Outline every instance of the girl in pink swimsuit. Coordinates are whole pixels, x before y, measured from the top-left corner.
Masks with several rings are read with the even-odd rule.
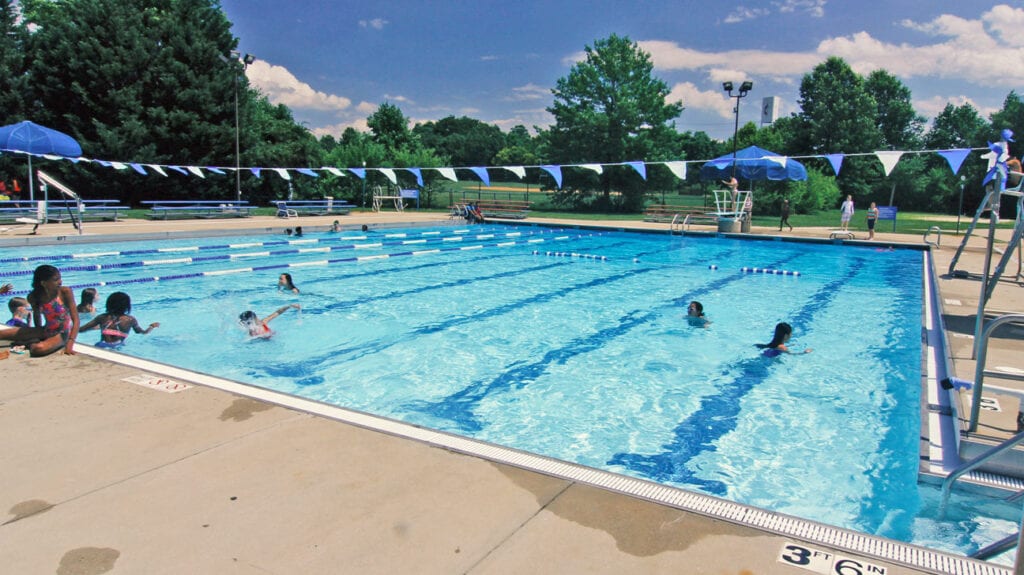
[[[63,348],[65,354],[74,355],[73,346],[79,330],[79,320],[75,297],[71,289],[63,286],[60,271],[53,266],[44,264],[37,267],[33,275],[32,290],[27,297],[32,308],[35,325],[43,327],[43,339],[29,346],[31,356],[36,357],[48,355]]]
[[[161,325],[156,322],[151,323],[146,329],[142,329],[139,325],[136,318],[130,315],[131,307],[130,296],[123,292],[114,292],[106,299],[106,313],[99,315],[82,326],[81,331],[86,331],[97,327],[101,327],[101,339],[95,346],[104,348],[113,349],[122,346],[131,331],[142,334],[147,334]]]

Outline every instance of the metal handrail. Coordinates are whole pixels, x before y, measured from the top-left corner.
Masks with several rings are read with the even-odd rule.
[[[923,243],[931,245],[940,246],[942,237],[942,229],[938,226],[931,226],[925,233],[923,237]],[[935,243],[930,242],[928,238],[933,231],[937,233],[938,239]]]
[[[976,365],[974,383],[972,394],[972,403],[968,431],[973,433],[977,430],[980,408],[988,340],[995,329],[1007,323],[1024,323],[1024,314],[1006,314],[992,320],[985,328],[980,338],[976,337]]]
[[[991,448],[975,458],[961,465],[947,476],[942,483],[941,492],[941,500],[940,509],[944,509],[948,501],[953,483],[963,475],[975,469],[992,458],[1014,447],[1024,441],[1024,432],[1020,432],[1004,442]]]

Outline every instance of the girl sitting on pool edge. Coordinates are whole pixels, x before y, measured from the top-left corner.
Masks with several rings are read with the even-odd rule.
[[[301,309],[299,303],[293,303],[280,308],[262,320],[251,310],[243,312],[239,316],[239,322],[248,332],[251,337],[255,337],[267,339],[274,333],[267,324],[272,320],[291,308]]]
[[[763,350],[762,354],[766,357],[776,357],[784,353],[793,354],[785,345],[792,335],[792,328],[789,323],[781,322],[776,325],[773,338],[771,342],[767,344],[755,344],[758,348]],[[808,348],[801,353],[810,353],[812,350]]]

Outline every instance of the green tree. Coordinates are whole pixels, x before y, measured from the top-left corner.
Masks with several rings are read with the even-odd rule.
[[[400,109],[396,106],[384,101],[375,112],[368,117],[367,124],[372,134],[373,140],[382,146],[391,154],[400,149],[404,148],[412,150],[416,147],[417,139],[408,127],[409,121]]]
[[[156,0],[142,3],[129,0],[24,0],[25,19],[36,28],[30,40],[33,116],[76,137],[87,155],[105,159],[174,165],[234,166],[234,73],[222,60],[235,45],[227,19],[214,0]],[[104,189],[104,194],[125,199],[137,199],[136,191],[146,189],[149,195],[195,194],[233,197],[234,178],[212,176],[205,179],[174,177],[142,177],[130,172],[76,170],[67,176],[84,189]],[[245,81],[239,78],[242,105],[249,101]]]
[[[27,39],[27,33],[24,27],[18,23],[18,14],[13,0],[1,0],[0,5],[0,74],[0,125],[7,125],[24,119],[25,90],[27,85],[25,46]]]
[[[652,59],[630,39],[613,35],[586,47],[584,60],[573,66],[568,76],[559,79],[553,92],[554,104],[547,109],[555,117],[555,124],[544,133],[546,160],[560,164],[593,162],[606,164],[648,159],[643,156],[660,143],[672,139],[666,132],[674,132],[674,120],[682,111],[681,103],[665,103],[670,90],[665,82],[654,77]],[[597,178],[596,185],[603,193],[598,207],[613,208],[611,192],[613,187],[622,192],[620,209],[639,209],[643,200],[643,183],[629,167],[613,165]],[[575,179],[576,170],[566,177],[584,193],[594,190],[595,180],[589,173]]]
[[[428,122],[416,125],[412,130],[424,147],[434,149],[437,155],[448,158],[450,165],[459,167],[492,165],[496,154],[505,146],[506,138],[498,127],[472,118],[448,116],[436,122]]]
[[[917,150],[922,142],[922,135],[925,119],[916,112],[911,102],[911,91],[896,77],[884,70],[875,70],[868,76],[864,87],[876,102],[876,126],[881,133],[883,147],[896,150]]]
[[[799,139],[808,146],[807,152],[814,154],[874,152],[880,148],[884,139],[876,121],[877,104],[866,88],[863,78],[854,72],[842,58],[830,57],[802,79],[800,90]],[[875,158],[849,157],[844,160],[839,184],[843,194],[853,194],[857,200],[869,195],[872,183],[883,176]]]
[[[928,172],[925,177],[927,193],[938,200],[943,210],[955,214],[960,207],[961,184],[963,187],[963,208],[969,212],[982,200],[984,193],[981,185],[986,170],[984,161],[966,161],[957,174],[952,174],[948,164],[941,156],[933,155],[927,159]],[[934,118],[931,129],[926,133],[924,140],[926,149],[957,149],[985,147],[990,131],[988,124],[971,104],[967,103],[957,106],[947,103],[944,109]]]

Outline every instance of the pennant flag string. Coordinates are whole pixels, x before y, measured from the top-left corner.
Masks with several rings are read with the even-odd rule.
[[[727,166],[734,162],[730,157],[717,160],[684,160],[649,162],[637,161],[606,163],[588,163],[557,165],[540,165],[449,167],[425,168],[437,171],[441,177],[455,182],[459,181],[456,170],[463,169],[472,171],[486,187],[490,187],[490,169],[502,169],[510,172],[520,179],[526,178],[526,169],[539,169],[551,175],[555,180],[557,187],[561,188],[564,168],[577,168],[603,174],[605,167],[619,165],[628,166],[646,181],[648,165],[665,165],[678,180],[687,178],[687,164],[710,164],[717,167]],[[291,170],[314,178],[319,177],[319,172],[324,171],[336,176],[343,177],[346,171],[361,179],[366,179],[366,168],[341,168],[326,166],[318,168],[256,167],[241,168],[217,166],[188,166],[112,161],[80,157],[74,158],[45,154],[41,157],[53,160],[85,161],[120,170],[132,169],[136,173],[147,176],[151,174],[145,167],[167,178],[169,170],[187,176],[191,175],[206,179],[206,172],[220,175],[244,169],[259,179],[262,170],[274,170],[284,180],[291,181]],[[766,156],[762,158],[737,159],[736,163],[764,160],[784,165],[790,159],[827,159],[837,177],[845,158],[874,155],[882,164],[885,175],[889,176],[903,155],[935,153],[946,160],[953,174],[957,173],[970,153],[977,150],[991,152],[990,148],[960,148],[958,149],[902,151],[885,151],[797,156]],[[398,185],[397,168],[375,167],[369,169],[379,172],[394,185]],[[425,185],[421,167],[398,168],[412,175],[419,186]],[[15,150],[0,150],[8,152],[23,153]],[[1000,153],[1006,154],[1005,147],[1001,147]],[[992,154],[985,154],[982,158],[990,158]]]

